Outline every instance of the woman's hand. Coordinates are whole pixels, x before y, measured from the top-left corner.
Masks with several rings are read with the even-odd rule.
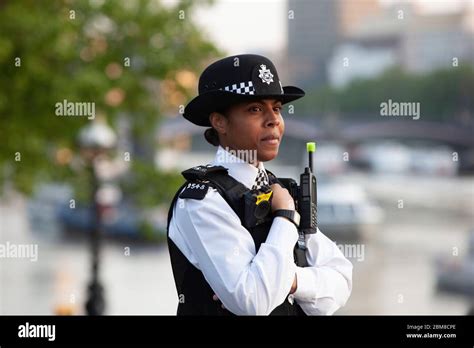
[[[282,209],[287,210],[295,210],[295,208],[294,201],[289,192],[289,191],[278,184],[272,184],[271,187],[273,192],[272,203],[271,202],[272,208],[272,213],[276,210]]]
[[[290,290],[290,294],[293,294],[297,289],[297,276],[295,273],[295,276],[292,286]]]
[[[212,298],[213,298],[214,301],[218,302],[220,301],[216,294],[214,294]],[[225,308],[225,307],[221,302],[221,306],[224,310]]]

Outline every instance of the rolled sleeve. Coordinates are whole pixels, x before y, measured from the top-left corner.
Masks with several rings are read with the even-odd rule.
[[[273,221],[269,234],[264,244],[269,244],[281,249],[285,251],[287,255],[292,255],[294,247],[298,239],[298,233],[295,225],[283,217],[276,217]]]
[[[317,283],[315,283],[315,278],[312,270],[308,268],[297,267],[296,271],[297,281],[297,289],[294,294],[295,299],[303,301],[316,301]]]
[[[346,303],[352,290],[352,263],[346,259],[335,243],[333,242],[318,230],[317,235],[311,235],[307,241],[307,256],[309,267],[302,268],[298,267],[296,271],[297,277],[297,289],[294,294],[295,299],[307,315],[328,315],[332,314]]]

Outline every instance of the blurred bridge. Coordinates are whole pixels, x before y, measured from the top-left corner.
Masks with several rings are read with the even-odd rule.
[[[469,170],[474,170],[474,129],[446,123],[415,120],[403,120],[397,119],[382,121],[361,121],[357,123],[342,122],[324,126],[311,121],[286,118],[285,123],[285,136],[304,142],[314,140],[321,142],[331,141],[336,142],[346,147],[350,150],[360,143],[372,140],[392,140],[405,141],[420,140],[447,145],[457,152],[459,157],[460,171]],[[191,136],[203,134],[204,128],[196,126],[180,117],[175,119],[164,122],[157,133],[160,140],[172,139],[177,136]]]

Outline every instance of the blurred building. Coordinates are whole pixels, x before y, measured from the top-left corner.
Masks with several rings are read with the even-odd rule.
[[[289,17],[288,24],[288,68],[291,81],[297,81],[302,87],[311,87],[327,83],[328,79],[326,66],[334,51],[345,35],[359,25],[367,17],[379,11],[378,0],[345,1],[341,0],[288,0]]]
[[[287,65],[290,81],[308,88],[316,87],[328,83],[337,87],[342,87],[355,78],[372,78],[391,66],[398,65],[410,72],[422,73],[467,62],[474,64],[474,6],[469,6],[469,2],[455,12],[426,14],[416,2],[402,2],[384,6],[377,0],[358,0],[354,1],[334,0],[288,0],[288,36]]]
[[[434,69],[453,66],[453,59],[457,58],[459,64],[462,62],[468,62],[474,65],[474,30],[473,26],[474,18],[474,9],[472,6],[470,11],[467,9],[459,12],[450,14],[428,15],[415,15],[407,24],[406,30],[400,33],[402,49],[401,59],[403,67],[410,71],[417,72],[426,72]]]
[[[452,67],[463,63],[474,64],[474,8],[467,6],[453,13],[422,14],[420,8],[410,3],[400,3],[391,6],[378,13],[372,15],[348,32],[335,49],[333,54],[327,65],[329,83],[336,87],[343,87],[355,78],[372,78],[391,66],[397,65],[408,71],[415,73],[425,73],[435,69]]]

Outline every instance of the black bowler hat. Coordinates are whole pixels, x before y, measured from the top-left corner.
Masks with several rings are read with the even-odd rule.
[[[275,65],[267,58],[259,55],[246,54],[228,57],[215,62],[206,68],[199,78],[198,96],[191,100],[185,108],[184,117],[191,122],[200,126],[211,126],[209,119],[210,113],[224,109],[229,106],[242,101],[258,99],[274,99],[279,100],[284,104],[303,97],[305,93],[302,89],[292,86],[282,86]]]

